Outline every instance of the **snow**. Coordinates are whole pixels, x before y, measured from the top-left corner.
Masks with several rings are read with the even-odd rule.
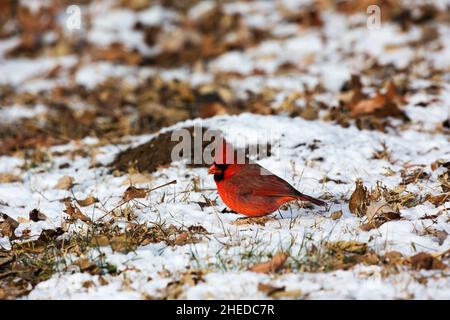
[[[20,105],[14,105],[12,106],[8,106],[4,109],[0,109],[0,124],[11,123],[15,122],[19,120],[29,118],[33,118],[47,111],[47,108],[43,105],[37,105],[32,108],[28,108]]]
[[[72,56],[64,56],[66,57],[44,58],[30,59],[24,58],[8,60],[8,63],[0,63],[0,84],[9,84],[16,86],[24,83],[24,82],[32,80],[33,77],[39,76],[51,70],[59,64],[66,68],[67,68],[76,63],[76,58]]]
[[[307,234],[315,241],[352,240],[368,242],[369,247],[379,252],[395,250],[411,256],[417,250],[439,253],[450,248],[449,238],[440,245],[431,237],[424,237],[416,233],[427,226],[420,217],[433,212],[433,207],[429,204],[401,211],[403,220],[387,222],[378,229],[365,232],[359,230],[361,219],[351,215],[344,201],[330,202],[332,208],[326,213],[321,208],[304,209],[293,206],[276,215],[277,220],[263,226],[235,226],[230,223],[237,218],[232,214],[217,214],[224,206],[219,199],[216,207],[201,208],[192,201],[200,200],[202,193],[191,192],[186,200],[179,193],[188,187],[190,180],[184,174],[199,177],[204,188],[214,188],[212,178],[206,175],[206,169],[189,169],[180,162],[153,174],[150,186],[155,186],[176,177],[178,184],[167,190],[155,191],[143,202],[151,205],[136,210],[139,221],[151,223],[160,220],[180,226],[201,225],[216,236],[209,240],[173,248],[160,244],[150,244],[125,255],[105,250],[107,261],[123,271],[120,277],[107,276],[109,284],[104,288],[87,289],[82,286],[83,281],[95,280],[95,276],[83,274],[59,274],[37,286],[30,294],[29,298],[141,298],[144,294],[155,295],[168,280],[158,274],[162,270],[179,273],[198,263],[205,267],[217,264],[217,254],[237,260],[248,244],[261,241],[269,252],[288,247],[293,236],[300,240]],[[374,186],[379,179],[389,187],[399,185],[400,176],[383,177],[384,168],[389,167],[398,172],[407,161],[427,165],[446,154],[450,158],[450,147],[446,138],[409,130],[396,136],[375,132],[359,131],[353,127],[343,128],[328,123],[314,122],[279,116],[262,116],[243,114],[239,116],[225,116],[204,120],[193,120],[174,126],[178,128],[195,124],[214,129],[223,128],[226,139],[237,145],[252,144],[257,136],[260,142],[275,139],[279,144],[274,156],[261,160],[260,164],[284,178],[301,191],[316,196],[328,192],[336,199],[348,196],[354,188],[355,178],[361,178],[366,186]],[[104,168],[88,168],[90,160],[76,157],[69,168],[60,170],[57,165],[68,160],[65,156],[55,158],[47,170],[22,175],[24,183],[0,184],[0,198],[10,205],[1,209],[13,218],[25,218],[28,212],[37,207],[49,217],[47,221],[21,223],[16,231],[18,235],[25,229],[31,229],[31,235],[38,235],[42,229],[59,227],[63,220],[63,204],[55,200],[70,196],[69,191],[55,190],[54,186],[63,175],[75,176],[74,196],[81,199],[93,193],[109,209],[115,208],[127,186],[127,177],[111,177]],[[276,279],[278,284],[298,288],[316,298],[405,298],[411,293],[417,298],[427,298],[430,288],[420,285],[403,288],[404,280],[396,283],[398,277],[361,279],[355,277],[355,270],[313,274],[287,274]],[[237,269],[230,273],[216,271],[206,276],[206,282],[185,292],[187,298],[245,298],[262,296],[256,292],[256,283],[268,280],[266,276],[253,274]],[[381,141],[385,141],[397,162],[393,166],[384,160],[369,160]],[[450,231],[445,213],[433,224],[435,228]],[[163,192],[173,193],[173,201],[152,205],[152,201],[160,198]],[[311,142],[315,139],[320,140],[318,149],[311,151],[295,145]],[[346,184],[318,183],[325,175],[341,179]],[[339,221],[329,220],[329,212],[343,209],[344,215]],[[93,207],[85,210],[91,218],[97,219],[105,213]],[[131,282],[131,292],[123,292],[121,288],[125,275]],[[437,173],[433,173],[431,182],[418,188],[435,188]],[[109,145],[102,147],[101,152],[111,154],[118,150]],[[292,253],[302,249],[297,241],[292,248]],[[303,174],[294,175],[290,161],[295,161],[295,170]],[[353,278],[351,283],[340,291],[339,286]],[[450,293],[448,288],[439,294],[447,298]],[[216,191],[203,192],[210,199]],[[278,133],[267,129],[277,127]],[[434,285],[438,287],[444,285],[438,281]],[[321,163],[312,159],[323,158]],[[146,278],[154,279],[148,284]],[[193,259],[193,251],[197,257]]]

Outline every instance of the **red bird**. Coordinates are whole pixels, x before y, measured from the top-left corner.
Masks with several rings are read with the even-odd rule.
[[[250,217],[254,217],[267,215],[275,211],[281,206],[287,202],[295,200],[308,201],[314,204],[326,207],[326,203],[322,201],[301,193],[287,182],[259,165],[246,158],[243,164],[238,163],[236,153],[229,144],[222,140],[221,146],[216,150],[215,161],[208,171],[209,174],[214,174],[214,179],[217,186],[219,195],[225,204],[231,209],[236,212]],[[227,158],[227,155],[233,154],[235,156]]]

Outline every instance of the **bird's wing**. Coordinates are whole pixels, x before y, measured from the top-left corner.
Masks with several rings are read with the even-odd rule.
[[[282,179],[257,164],[248,164],[241,169],[235,178],[236,182],[240,184],[240,193],[245,194],[249,194],[257,196],[272,196],[276,197],[285,196],[296,196],[299,192],[288,183]]]

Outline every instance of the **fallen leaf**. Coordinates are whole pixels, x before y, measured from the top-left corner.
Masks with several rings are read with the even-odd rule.
[[[189,235],[188,232],[184,231],[177,236],[174,242],[175,245],[181,245],[186,244],[186,242],[188,238]]]
[[[33,209],[29,214],[29,219],[33,221],[34,222],[43,221],[47,219],[46,215],[41,212],[37,209]]]
[[[289,256],[285,253],[283,252],[279,252],[273,256],[271,260],[266,262],[260,263],[255,265],[250,268],[250,271],[254,272],[263,273],[274,273],[282,269],[288,257]]]
[[[363,263],[367,265],[377,265],[379,261],[379,257],[376,253],[372,252],[368,252],[361,256],[357,255],[357,260],[359,263]]]
[[[164,298],[169,299],[178,299],[181,294],[183,293],[183,289],[184,285],[179,281],[173,281],[168,283],[165,289],[165,294]]]
[[[448,237],[448,233],[444,230],[437,230],[434,235],[438,240],[439,245],[442,245],[447,238]]]
[[[396,187],[392,190],[396,193],[399,194],[403,193],[406,189],[406,185],[400,185]]]
[[[330,217],[333,220],[337,220],[341,218],[343,214],[342,210],[338,210],[340,211],[336,211],[331,214]]]
[[[9,256],[5,256],[7,257],[0,257],[0,267],[12,261],[13,259],[13,257]]]
[[[199,115],[201,118],[209,118],[218,115],[222,115],[227,114],[227,111],[225,107],[222,103],[217,102],[213,102],[211,103],[207,103],[203,104],[200,106]]]
[[[394,265],[403,264],[403,263],[405,259],[402,253],[401,253],[397,251],[390,251],[385,253],[384,258],[388,264]]]
[[[104,278],[104,277],[100,275],[98,278],[99,282],[99,284],[102,286],[104,286],[110,283]]]
[[[351,112],[351,117],[356,118],[367,115],[372,115],[379,118],[387,117],[389,116],[403,118],[407,118],[404,112],[399,109],[399,105],[403,104],[405,101],[404,97],[398,94],[395,86],[392,81],[388,81],[385,87],[386,94],[382,94],[378,92],[371,98],[358,100],[354,99],[348,105]]]
[[[133,199],[140,198],[145,198],[147,195],[147,190],[145,189],[138,188],[131,186],[127,188],[123,196],[123,200],[125,201],[129,201]]]
[[[357,215],[358,216],[364,216],[366,213],[369,195],[368,194],[367,188],[363,185],[362,181],[358,179],[356,182],[356,187],[350,198],[349,205],[350,212]]]
[[[438,240],[439,245],[442,245],[447,238],[448,237],[448,233],[444,230],[440,230],[430,227],[424,229],[424,235],[430,235],[434,237]]]
[[[450,201],[450,191],[449,193],[445,193],[437,195],[431,196],[433,195],[428,195],[426,199],[426,200],[430,202],[437,207],[443,204],[448,201]]]
[[[22,181],[21,177],[8,173],[0,173],[0,183],[7,183],[20,182]]]
[[[260,291],[268,296],[270,296],[276,292],[285,290],[285,287],[276,287],[269,284],[259,283],[257,287],[259,292]]]
[[[54,188],[57,189],[68,190],[73,187],[74,182],[74,178],[70,176],[62,176],[64,177],[60,178]]]
[[[89,260],[90,259],[85,258],[81,258],[74,262],[74,264],[78,266],[82,272],[87,272],[91,274],[95,275],[100,273],[100,270],[98,266],[94,263]]]
[[[39,236],[37,240],[37,241],[45,243],[45,244],[49,242],[54,240],[61,235],[64,234],[64,231],[62,230],[63,229],[59,227],[54,230],[52,229],[44,229]]]
[[[88,196],[88,197],[83,200],[77,200],[77,203],[82,207],[90,206],[91,205],[98,202],[98,199],[91,195]]]
[[[354,105],[350,105],[351,113],[352,117],[356,118],[357,117],[373,113],[378,110],[383,108],[386,103],[386,98],[382,95],[378,93],[372,98],[370,99],[364,99],[358,102],[358,103]]]
[[[142,57],[140,53],[136,50],[131,50],[125,47],[122,43],[115,42],[110,44],[109,48],[98,48],[92,52],[92,56],[96,58],[101,60],[105,60],[115,62],[121,62],[132,65],[138,65],[142,61]]]
[[[296,299],[300,298],[303,294],[301,290],[297,289],[298,290],[280,291],[275,292],[270,296],[275,299],[285,298],[292,299]]]
[[[12,240],[16,238],[14,233],[15,229],[19,226],[19,222],[5,214],[1,213],[0,214],[0,235],[8,237]]]
[[[373,202],[368,206],[366,214],[369,222],[363,225],[362,228],[364,231],[368,231],[374,228],[378,228],[379,227],[386,222],[392,220],[397,220],[401,218],[401,215],[390,207],[390,205],[386,202],[379,201],[377,202]]]
[[[95,284],[92,280],[87,280],[89,281],[85,281],[82,283],[82,287],[87,289],[92,287],[96,285]]]
[[[113,251],[124,253],[127,253],[131,251],[135,251],[137,247],[137,245],[130,240],[132,239],[128,239],[126,235],[122,235],[116,236],[111,239],[110,242],[111,247]]]
[[[327,248],[334,251],[341,251],[351,253],[362,254],[366,253],[367,249],[367,243],[360,242],[356,241],[337,241],[335,242],[327,242],[326,245]]]
[[[144,9],[148,7],[149,5],[149,4],[147,0],[121,0],[120,3],[120,4],[129,8],[136,11]]]
[[[436,269],[445,269],[446,265],[436,258],[430,254],[425,252],[421,252],[411,257],[410,256],[410,261],[413,268],[417,270],[423,269],[427,270]]]
[[[193,226],[189,226],[188,229],[190,232],[195,233],[204,234],[209,232],[202,226],[200,225],[191,225]]]
[[[105,246],[109,245],[110,242],[108,237],[105,235],[97,235],[92,238],[90,242],[92,246]]]
[[[71,218],[80,220],[91,225],[92,221],[89,217],[85,216],[77,206],[73,204],[69,201],[66,201],[64,202],[66,209],[65,211]]]

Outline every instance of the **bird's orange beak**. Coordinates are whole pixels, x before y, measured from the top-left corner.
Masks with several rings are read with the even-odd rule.
[[[219,169],[213,164],[213,165],[209,167],[208,172],[208,174],[220,174],[221,170]]]

